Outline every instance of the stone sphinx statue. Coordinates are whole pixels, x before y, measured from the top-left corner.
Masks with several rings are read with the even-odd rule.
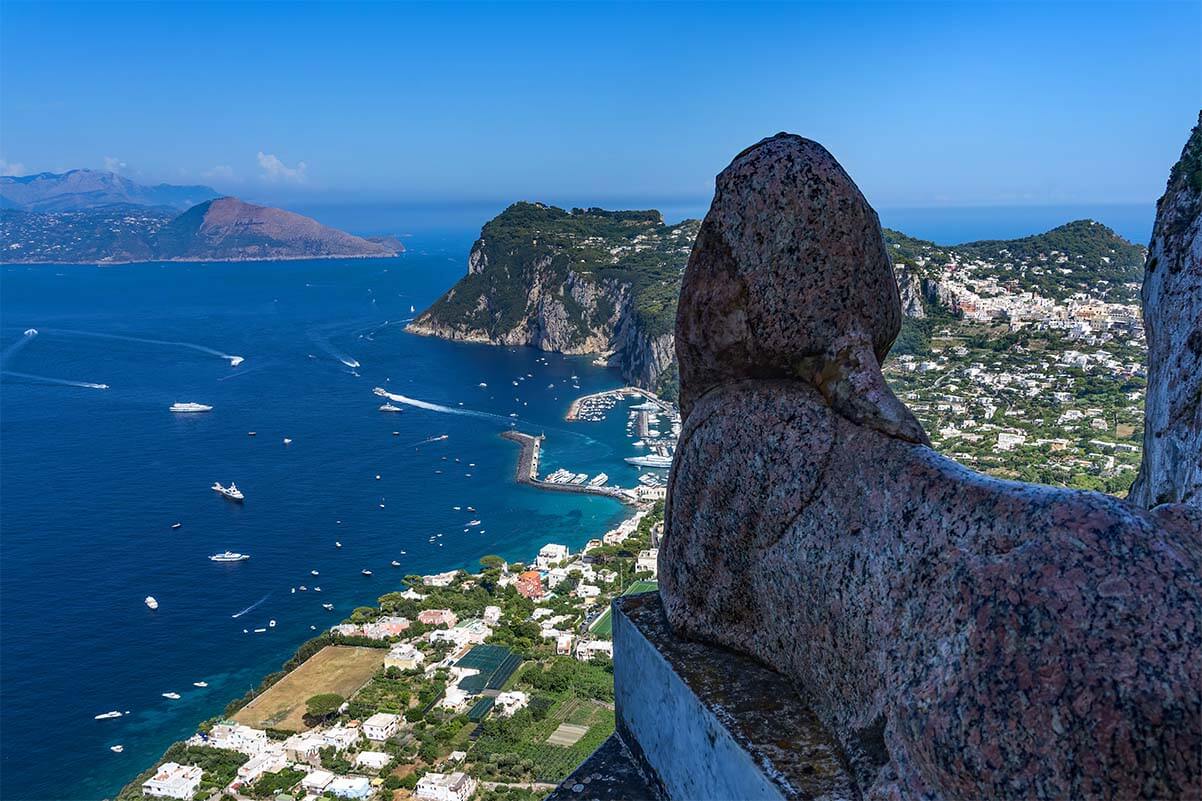
[[[683,428],[669,488],[665,539],[660,551],[661,593],[669,621],[678,633],[749,654],[789,677],[840,745],[863,799],[1199,798],[1202,792],[1202,508],[1171,503],[1148,510],[1108,495],[1004,481],[976,473],[933,451],[918,420],[890,390],[879,367],[901,326],[899,294],[875,213],[845,171],[821,145],[797,136],[780,134],[743,151],[721,175],[684,277],[677,322]]]

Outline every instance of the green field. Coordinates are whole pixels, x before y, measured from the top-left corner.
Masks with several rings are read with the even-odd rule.
[[[525,725],[518,732],[494,733],[486,731],[478,740],[468,756],[472,761],[482,762],[497,754],[510,754],[533,763],[532,772],[538,781],[559,782],[588,757],[614,730],[614,711],[603,703],[589,699],[581,699],[569,693],[555,701],[544,719]]]
[[[611,610],[607,609],[590,627],[591,632],[601,638],[612,638],[612,621]],[[624,591],[622,595],[629,595],[658,590],[658,581],[648,580],[639,580],[634,582]]]

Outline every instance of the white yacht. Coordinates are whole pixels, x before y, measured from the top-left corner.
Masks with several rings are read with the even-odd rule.
[[[215,482],[211,489],[226,498],[234,501],[241,502],[244,500],[244,495],[236,486],[233,482],[227,487],[222,486],[220,482]]]
[[[481,525],[481,520],[477,519],[474,519],[468,522],[468,527],[472,527]]]
[[[161,696],[170,700],[177,700],[181,697],[178,693],[172,692],[165,692],[167,693],[162,693]]]
[[[107,719],[118,718],[122,716],[122,712],[115,710],[93,716],[95,720],[102,720]]]
[[[400,562],[396,560],[392,560],[391,562],[391,566],[394,567],[400,567]]]
[[[179,522],[176,522],[171,525],[172,530],[173,529],[177,529],[181,527],[183,523]]]
[[[365,576],[371,576],[373,572],[367,569],[364,569],[360,572]]]
[[[322,607],[328,611],[332,611],[334,607],[332,603],[324,603],[326,604],[322,604]]]
[[[145,605],[149,608],[153,610],[157,609],[159,605],[158,601],[152,596],[147,596],[144,600]]]
[[[336,541],[335,543],[335,547],[338,548],[339,548],[343,547],[341,542],[340,541]]]
[[[176,402],[168,409],[172,412],[179,413],[195,413],[208,412],[212,410],[213,406],[192,402]]]
[[[656,468],[669,468],[672,464],[672,457],[656,454],[649,454],[644,456],[631,457],[627,457],[624,461],[630,464],[643,467]]]
[[[384,412],[399,413],[403,411],[402,407],[397,406],[389,402],[383,404],[379,407],[379,411]]]
[[[319,571],[315,569],[310,571],[312,576],[317,576],[319,575]]]
[[[245,361],[244,357],[240,356],[233,356],[229,358],[231,366],[235,367],[239,365]]]
[[[196,681],[198,682],[193,682],[193,686],[200,688],[208,687],[208,683],[204,681]]]
[[[210,561],[219,562],[235,562],[248,560],[251,555],[235,552],[227,551],[221,553],[212,555],[208,557]]]
[[[122,753],[124,749],[124,745],[118,744],[116,745],[110,746],[110,750],[115,753]]]

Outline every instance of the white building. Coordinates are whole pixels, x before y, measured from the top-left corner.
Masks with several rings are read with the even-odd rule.
[[[198,787],[203,774],[202,768],[195,766],[183,766],[174,762],[166,762],[161,765],[153,776],[142,784],[143,795],[149,796],[182,799],[190,799]]]
[[[453,710],[459,709],[466,704],[469,695],[463,690],[455,686],[446,687],[445,693],[438,705],[442,708]]]
[[[499,715],[503,717],[507,717],[511,716],[529,704],[529,698],[528,694],[518,691],[500,692],[494,699],[494,707]]]
[[[586,584],[579,584],[575,591],[576,596],[587,601],[591,601],[599,597],[601,592],[598,586]]]
[[[302,788],[307,792],[319,795],[323,793],[326,788],[335,778],[334,774],[328,771],[317,769],[310,772],[301,782]]]
[[[391,648],[384,661],[384,668],[395,667],[401,670],[413,669],[421,665],[425,658],[422,652],[409,643],[398,643]]]
[[[422,577],[423,585],[427,586],[442,587],[446,587],[453,583],[460,570],[452,570],[441,573],[430,575],[426,575]]]
[[[653,576],[657,574],[657,568],[658,548],[652,548],[647,550],[643,550],[639,552],[636,562],[636,572],[650,572]]]
[[[458,648],[471,644],[481,644],[494,632],[481,619],[472,619],[460,623],[453,628],[433,631],[426,636],[431,643],[443,641],[452,643]]]
[[[569,549],[563,545],[552,543],[548,543],[541,548],[535,562],[537,568],[543,570],[547,570],[556,564],[565,560],[569,557]]]
[[[1013,448],[1026,442],[1026,434],[1019,432],[1011,432],[1001,431],[998,435],[997,450],[1004,451],[1012,450]]]
[[[377,712],[365,720],[362,725],[363,734],[367,739],[378,742],[382,742],[397,734],[400,729],[401,717],[394,714]]]
[[[613,645],[612,641],[604,640],[581,640],[576,647],[576,658],[581,661],[588,661],[598,656],[607,656],[612,659],[613,653]]]
[[[362,751],[357,755],[354,763],[355,767],[361,767],[376,771],[381,770],[389,764],[392,759],[391,755],[383,752],[371,751]]]
[[[449,774],[427,773],[419,780],[414,791],[415,797],[431,801],[466,801],[474,794],[477,785],[476,781],[462,772],[455,772]]]
[[[483,619],[486,624],[496,624],[500,619],[502,612],[501,608],[498,606],[486,606],[483,615]]]
[[[266,731],[252,728],[244,725],[232,723],[221,723],[213,726],[208,735],[198,734],[189,740],[190,744],[233,750],[248,756],[258,755],[268,747],[269,741]]]
[[[275,773],[283,769],[288,764],[282,745],[273,749],[264,751],[252,757],[237,770],[237,779],[244,784],[253,782],[266,773]]]
[[[350,775],[351,776],[340,776],[332,780],[324,790],[342,798],[359,799],[365,799],[370,797],[372,793],[371,781],[367,777]]]

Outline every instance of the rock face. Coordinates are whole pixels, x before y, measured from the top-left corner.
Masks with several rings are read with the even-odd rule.
[[[468,258],[468,274],[406,328],[409,332],[458,340],[514,346],[520,345],[569,354],[601,356],[633,385],[662,391],[673,373],[672,323],[675,312],[676,287],[695,235],[698,222],[690,220],[668,227],[657,211],[566,210],[535,203],[516,203],[485,225]]]
[[[1145,507],[1178,501],[1202,507],[1202,112],[1177,164],[1173,167],[1164,196],[1158,202],[1157,215],[1146,264],[1142,294],[1144,322],[1148,347],[1148,392],[1146,400],[1143,461],[1129,498]]]
[[[1149,512],[1109,496],[998,480],[977,474],[919,444],[921,430],[879,377],[879,361],[898,329],[898,289],[880,250],[876,217],[829,152],[800,137],[779,135],[744,152],[718,177],[717,192],[684,278],[676,339],[686,417],[672,473],[659,570],[666,613],[678,632],[750,654],[790,677],[843,748],[862,797],[874,799],[1097,798],[1178,798],[1202,795],[1202,511],[1178,503]]]

